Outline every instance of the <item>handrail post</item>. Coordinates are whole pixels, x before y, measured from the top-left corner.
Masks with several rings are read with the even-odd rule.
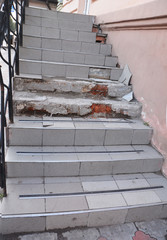
[[[10,18],[11,8],[8,1],[6,1],[7,7],[6,5],[7,17],[7,25],[8,29],[7,33],[8,43],[8,61],[9,67],[8,65],[9,77],[9,91],[8,89],[9,95],[8,94],[9,99],[9,118],[11,123],[13,123],[13,105],[12,88],[12,73],[11,56],[11,47],[10,30]]]
[[[6,175],[5,158],[5,142],[4,133],[5,123],[5,119],[4,102],[4,88],[2,74],[1,69],[1,65],[0,68],[0,76],[1,92],[1,159],[2,173],[2,177],[1,175],[2,180],[3,194],[5,198],[7,196],[6,183]]]
[[[23,17],[22,19],[23,15],[23,0],[21,0],[21,12],[20,10],[21,14],[21,19],[20,32],[20,37],[19,42],[20,40],[20,46],[24,45],[23,44]]]
[[[15,70],[17,75],[19,75],[19,25],[18,10],[18,4],[17,0],[15,1],[16,5],[16,32],[17,36],[16,43],[16,61]]]

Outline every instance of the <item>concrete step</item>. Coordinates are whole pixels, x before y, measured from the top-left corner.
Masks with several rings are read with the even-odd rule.
[[[90,23],[94,23],[95,19],[95,16],[79,14],[66,13],[66,12],[53,11],[44,9],[30,7],[26,7],[25,12],[26,17],[28,16],[42,18],[48,18],[54,20],[56,21],[54,22],[61,21],[72,21],[77,22]]]
[[[141,104],[135,101],[133,102],[128,102],[125,100],[118,99],[114,100],[110,99],[104,99],[82,98],[77,98],[74,96],[59,95],[55,96],[47,94],[40,93],[24,92],[15,92],[13,97],[14,101],[14,111],[16,115],[25,114],[32,115],[37,114],[57,115],[61,115],[68,116],[66,115],[85,116],[89,115],[93,117],[99,116],[104,117],[108,116],[111,117],[119,117],[123,118],[128,117],[133,117],[131,118],[139,117],[141,113]]]
[[[69,96],[69,94],[75,95],[77,97],[84,97],[84,98],[88,97],[88,98],[92,97],[97,99],[98,98],[104,99],[105,98],[120,98],[132,91],[132,87],[131,86],[127,86],[122,83],[117,82],[113,81],[107,82],[106,81],[102,82],[98,82],[91,80],[88,79],[87,81],[74,79],[35,79],[31,78],[15,77],[13,83],[14,81],[14,91],[18,91],[39,92],[48,93],[53,96],[55,96],[58,94],[65,94]]]
[[[20,47],[19,57],[20,59],[31,60],[43,61],[71,63],[78,64],[94,65],[101,66],[116,67],[116,66],[118,62],[118,57],[109,56],[105,56],[101,54],[96,54],[80,53],[76,53],[60,50],[47,49],[37,48],[30,48]]]
[[[71,20],[68,20],[56,18],[56,19],[34,16],[26,15],[25,18],[25,24],[27,25],[34,26],[51,28],[64,29],[80,31],[92,32],[93,22],[89,21],[87,22],[83,22]]]
[[[34,75],[32,74],[38,75],[44,77],[55,77],[76,78],[96,78],[109,79],[113,80],[118,81],[122,73],[123,69],[118,68],[114,67],[100,66],[88,64],[80,64],[64,62],[54,62],[46,61],[28,60],[24,60],[20,59],[20,74],[27,74]]]
[[[12,146],[85,146],[89,145],[92,146],[129,145],[133,144],[138,145],[145,144],[149,144],[151,140],[152,134],[152,129],[139,120],[110,119],[97,118],[99,119],[83,118],[69,118],[61,117],[63,118],[55,117],[32,117],[24,116],[16,116],[14,124],[10,124],[7,130],[7,145]]]
[[[6,234],[24,232],[38,232],[51,230],[85,226],[92,227],[120,224],[128,222],[143,221],[167,217],[167,193],[167,180],[161,176],[154,174],[137,174],[139,175],[111,176],[95,177],[69,178],[34,178],[12,179],[8,179],[7,188],[10,193],[7,197],[3,199],[2,206],[2,233]]]
[[[41,26],[40,28],[39,26],[25,25],[24,23],[23,28],[23,32],[24,36],[31,36],[44,38],[57,39],[67,40],[74,41],[84,42],[91,43],[95,43],[96,41],[96,33],[84,31],[76,30],[54,28],[46,27]]]
[[[82,41],[73,41],[65,39],[65,40],[50,38],[47,36],[46,38],[29,36],[23,36],[23,46],[26,47],[40,48],[45,49],[60,50],[72,52],[74,53],[75,52],[93,54],[111,55],[111,52],[112,46],[108,44],[92,43],[88,43],[81,40]]]
[[[6,162],[7,166],[7,177],[11,178],[15,177],[19,178],[24,177],[56,177],[83,176],[91,176],[113,174],[122,174],[143,173],[156,172],[160,171],[163,161],[163,157],[149,145],[121,145],[119,146],[70,146],[60,147],[50,146],[46,147],[18,146],[14,147],[10,146],[7,152]],[[46,133],[44,130],[44,140],[44,144],[46,141]],[[17,129],[17,133],[21,136],[21,130]],[[60,135],[57,130],[57,139]],[[32,133],[31,129],[28,130]],[[53,135],[51,137],[53,140]],[[17,138],[15,142],[19,139]]]

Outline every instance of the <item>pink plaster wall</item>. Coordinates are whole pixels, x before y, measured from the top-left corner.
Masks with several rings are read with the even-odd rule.
[[[139,1],[117,0],[117,2],[113,0],[106,0],[111,3],[107,6],[102,4],[102,0],[98,0],[92,4],[90,8],[90,14],[93,14],[97,16],[96,21],[100,23],[112,22],[112,24],[106,25],[103,26],[103,31],[108,33],[108,43],[113,44],[113,54],[118,56],[121,65],[128,64],[133,74],[132,82],[135,96],[143,105],[142,118],[152,126],[154,131],[152,140],[152,144],[161,152],[166,160],[164,161],[163,172],[167,177],[167,18],[166,14],[167,4],[166,0],[156,0],[152,1],[146,0]],[[142,20],[142,18],[158,17],[163,16],[165,17],[161,19],[152,19]],[[120,23],[117,22],[122,20],[125,22]],[[133,20],[127,23],[126,20]],[[136,19],[141,21],[132,21]],[[99,9],[100,4],[103,6]]]
[[[76,13],[78,10],[78,6],[79,0],[64,0],[63,3],[64,6],[62,10],[64,12],[72,12],[76,10],[77,9]]]
[[[128,64],[133,74],[132,82],[135,96],[143,105],[142,118],[152,126],[154,131],[152,140],[152,144],[163,154],[166,160],[164,161],[163,172],[167,177],[167,1],[165,0],[97,0],[90,4],[89,14],[96,15],[96,23],[112,23],[109,25],[103,25],[103,31],[108,33],[108,39],[107,41],[113,45],[113,55],[118,55],[120,64],[123,65]],[[78,7],[78,12],[82,13],[81,9]],[[80,0],[83,5],[84,0]],[[161,16],[165,16],[162,18],[158,18]],[[154,18],[152,19],[144,19],[146,18]],[[130,23],[125,21],[130,20]],[[133,21],[137,19],[140,21]],[[121,23],[118,21],[124,21]]]

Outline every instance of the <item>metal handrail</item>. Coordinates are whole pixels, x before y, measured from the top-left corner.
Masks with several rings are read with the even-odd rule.
[[[14,120],[13,117],[13,94],[12,96],[13,88],[13,78],[15,73],[19,76],[19,45],[22,45],[23,37],[23,25],[25,18],[25,7],[29,5],[28,0],[4,0],[0,7],[1,8],[0,15],[1,16],[0,23],[0,57],[4,63],[8,65],[8,85],[5,84],[3,80],[3,76],[0,65],[0,76],[1,98],[1,110],[0,114],[1,118],[1,126],[0,145],[1,143],[0,150],[0,187],[3,188],[4,197],[7,195],[6,184],[6,176],[5,153],[5,131],[7,115],[7,109],[9,116],[9,120],[12,124]],[[5,59],[1,51],[3,47],[2,45],[5,40],[7,44],[8,57]],[[15,46],[11,46],[11,32],[16,37],[16,41]],[[16,28],[15,30],[11,29],[11,21],[14,21]],[[12,8],[15,9],[16,17],[13,17],[11,11]],[[11,53],[12,48],[14,51],[14,57],[12,62]],[[7,91],[6,96],[4,89]]]

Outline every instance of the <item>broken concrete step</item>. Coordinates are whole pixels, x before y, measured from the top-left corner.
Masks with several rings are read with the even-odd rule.
[[[116,67],[116,66],[118,62],[118,57],[109,56],[105,56],[101,54],[96,55],[96,54],[76,53],[74,53],[66,51],[58,51],[49,49],[45,49],[31,48],[20,47],[19,56],[20,60],[21,59],[44,61],[57,62],[74,63],[78,64],[95,65],[112,67]]]
[[[125,86],[124,84],[116,82],[101,82],[89,81],[57,79],[36,79],[15,77],[13,83],[14,81],[14,90],[17,91],[43,92],[51,94],[52,96],[56,96],[58,94],[75,94],[75,96],[85,97],[89,97],[100,98],[98,97],[107,98],[118,98],[122,97],[132,91],[132,87],[130,86]]]
[[[55,22],[59,20],[60,21],[70,21],[79,22],[90,23],[94,23],[95,19],[95,16],[88,15],[76,14],[69,13],[56,11],[49,10],[37,8],[30,7],[26,7],[25,12],[26,17],[28,16],[42,18],[48,18],[54,20]]]
[[[121,75],[123,70],[115,67],[99,66],[96,65],[94,66],[90,64],[80,64],[56,62],[45,61],[29,60],[24,60],[20,59],[20,74],[27,74],[34,75],[32,74],[38,75],[44,77],[63,77],[67,78],[69,77],[74,78],[72,77],[85,78],[96,78],[109,79],[113,80],[118,81]]]
[[[30,115],[36,113],[36,114],[59,115],[63,115],[67,116],[72,114],[78,116],[84,116],[88,115],[95,116],[101,116],[120,117],[124,118],[125,117],[139,117],[141,113],[141,104],[137,102],[128,102],[124,100],[98,100],[86,98],[87,99],[81,98],[71,97],[67,97],[64,95],[61,97],[52,96],[48,95],[43,96],[45,95],[42,93],[22,92],[14,92],[14,111],[16,115],[25,113]]]
[[[80,41],[63,40],[59,39],[53,39],[46,37],[47,38],[28,36],[23,36],[23,46],[26,47],[40,48],[45,49],[60,50],[74,52],[79,52],[83,53],[94,54],[111,55],[111,52],[112,46],[108,44],[92,43],[88,43]]]
[[[101,176],[109,174],[122,174],[143,173],[156,172],[160,171],[163,161],[163,157],[151,147],[146,145],[124,145],[120,146],[96,146],[92,147],[88,146],[70,147],[57,147],[53,146],[43,147],[8,147],[6,162],[7,164],[7,177],[9,178],[18,177],[16,178],[25,177],[50,177],[89,176]],[[43,133],[46,138],[46,132],[44,129]],[[56,136],[59,137],[58,131]],[[18,130],[19,135],[21,130]]]
[[[43,38],[58,39],[67,40],[83,42],[94,43],[96,42],[96,33],[83,31],[73,30],[62,29],[46,27],[41,27],[29,25],[23,25],[23,35],[26,36],[42,37]]]
[[[165,199],[161,196],[166,196],[167,187],[166,180],[162,176],[155,178],[136,178],[139,176],[134,174],[134,179],[126,176],[124,181],[118,178],[114,180],[115,176],[105,176],[102,178],[97,177],[73,178],[44,178],[44,183],[42,178],[33,178],[13,179],[8,179],[7,188],[12,193],[2,200],[2,233],[6,234],[24,232],[37,232],[46,231],[57,229],[63,229],[71,227],[94,227],[125,223],[127,222],[146,221],[158,218],[167,218],[167,205]],[[98,194],[89,194],[87,192],[100,190]],[[137,189],[133,191],[128,191],[125,189],[134,187]],[[40,198],[34,198],[35,194],[41,194]],[[145,188],[145,190],[138,190],[138,186]],[[106,193],[99,193],[105,190],[110,192]],[[80,192],[80,196],[74,195],[73,193],[79,194],[77,193]],[[56,195],[52,198],[50,197],[52,193]],[[119,192],[113,193],[114,190],[120,190]],[[55,194],[62,194],[59,197]],[[164,188],[158,188],[158,186],[162,186]],[[158,182],[156,184],[152,183],[156,181]],[[65,195],[69,192],[69,196]],[[153,187],[153,189],[148,188]]]
[[[8,145],[13,146],[69,146],[88,146],[86,145],[95,146],[125,145],[136,144],[149,144],[152,136],[152,129],[149,127],[144,125],[143,122],[136,120],[131,120],[115,119],[112,120],[108,119],[91,119],[73,118],[75,119],[67,118],[53,118],[49,117],[45,118],[41,118],[25,117],[15,117],[15,123],[10,125],[7,131],[8,141]]]
[[[111,79],[113,81],[118,81],[122,74],[123,70],[124,69],[116,68],[113,67],[111,71],[110,70],[109,68],[95,67],[90,67],[89,70],[89,78],[93,78],[104,79]]]
[[[72,30],[81,31],[92,32],[93,22],[83,22],[68,20],[61,19],[57,18],[54,22],[52,18],[45,18],[34,16],[27,15],[25,18],[25,23],[26,25],[42,27],[52,28],[63,29]]]

